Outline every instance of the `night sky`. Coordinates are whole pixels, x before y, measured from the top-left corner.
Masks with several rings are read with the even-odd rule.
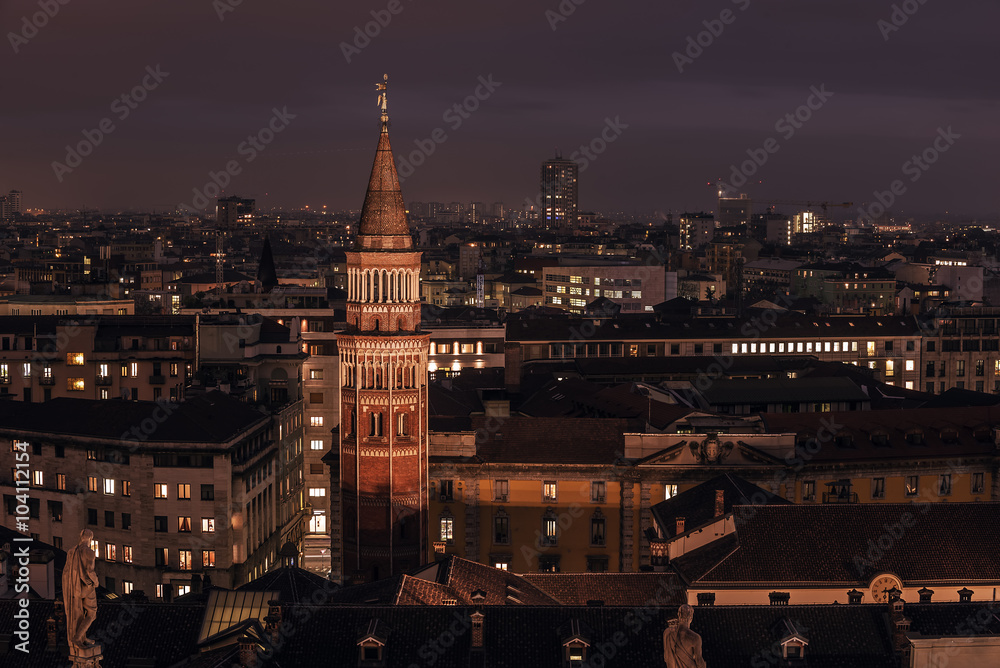
[[[225,192],[258,198],[260,207],[360,208],[378,136],[375,82],[390,73],[389,108],[396,159],[417,150],[413,141],[447,137],[403,185],[406,200],[502,201],[515,206],[537,195],[539,163],[560,148],[566,157],[600,136],[610,118],[626,125],[580,175],[580,208],[610,211],[712,209],[715,178],[730,179],[732,169],[772,137],[780,146],[742,189],[754,197],[867,202],[898,178],[906,184],[893,209],[908,215],[940,212],[997,217],[996,157],[999,153],[996,26],[1000,17],[997,0],[909,0],[896,6],[916,10],[898,29],[890,22],[894,4],[886,0],[735,0],[652,2],[509,0],[504,2],[405,0],[362,2],[232,0],[126,1],[41,0],[59,8],[41,29],[24,31],[23,17],[42,11],[37,0],[6,0],[0,5],[3,149],[0,153],[0,192],[20,187],[28,207],[173,210],[233,159],[241,169]],[[59,182],[52,162],[67,163],[67,144],[77,145],[107,117],[115,128]],[[916,181],[905,171],[904,164],[950,126],[959,136]],[[833,93],[790,138],[774,124],[808,100],[813,86]],[[285,108],[295,117],[262,151],[240,151],[239,146]],[[372,10],[392,18],[348,64],[342,43],[354,45],[356,27],[373,21]],[[445,112],[471,95],[489,74],[500,85],[466,118]],[[705,30],[705,20],[721,32],[679,72],[674,55]],[[154,86],[132,110],[119,98],[145,80]],[[147,66],[170,74],[157,83],[147,75]]]

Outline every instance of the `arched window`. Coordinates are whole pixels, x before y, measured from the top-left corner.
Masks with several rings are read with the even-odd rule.
[[[408,415],[405,413],[399,413],[397,416],[397,436],[404,436],[408,435]]]
[[[370,415],[370,436],[375,437],[380,437],[382,434],[382,413],[371,412]]]
[[[374,331],[378,332],[380,328],[380,326],[379,319],[375,318],[373,322],[373,327]]]

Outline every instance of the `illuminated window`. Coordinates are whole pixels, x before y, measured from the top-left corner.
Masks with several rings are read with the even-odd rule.
[[[28,362],[22,364],[22,369],[23,375],[26,379],[31,376],[31,364]]]
[[[127,595],[132,593],[134,588],[134,582],[125,580],[123,583],[123,594]]]
[[[556,501],[557,497],[557,485],[555,481],[545,481],[543,484],[543,501]]]
[[[179,516],[178,519],[178,532],[182,532],[187,533],[191,532],[191,525],[192,527],[191,517]]]
[[[215,567],[215,550],[202,550],[202,566],[206,568],[210,568]]]
[[[122,480],[121,483],[121,492],[122,496],[131,496],[131,488],[130,481]]]
[[[914,371],[915,367],[915,361],[913,360],[906,360],[905,365],[905,370],[908,371]]]
[[[454,518],[449,516],[440,517],[440,540],[453,545],[454,537]]]
[[[665,499],[669,499],[675,497],[678,493],[678,485],[674,484],[665,484]]]
[[[167,498],[167,483],[154,483],[154,498],[163,499]]]
[[[322,427],[324,424],[324,416],[310,416],[310,427]]]
[[[323,380],[323,369],[310,369],[310,380]]]
[[[128,368],[127,364],[122,364],[120,368],[121,373],[121,377],[123,377],[123,378],[128,376]]]
[[[99,543],[98,539],[95,538],[91,540],[90,545],[91,551],[92,549],[96,556],[100,557],[101,551],[100,553]]]
[[[202,533],[215,533],[215,518],[202,518]]]
[[[99,491],[98,478],[95,476],[88,476],[88,490],[94,492]]]
[[[107,561],[116,561],[116,545],[109,543],[105,545],[106,551],[105,557]]]
[[[67,365],[72,366],[82,366],[85,362],[83,353],[68,353],[66,360]]]
[[[64,491],[66,490],[66,478],[65,474],[56,474],[56,489]]]
[[[180,500],[190,500],[191,496],[191,485],[186,483],[179,483],[177,486],[177,498]]]
[[[130,375],[133,377],[138,377],[138,363],[136,362],[131,362],[129,366],[130,366]]]
[[[115,483],[114,479],[104,479],[104,495],[115,495]]]
[[[308,493],[309,497],[326,497],[326,489],[321,487],[319,488],[309,488]]]
[[[310,450],[324,450],[324,443],[322,439],[314,439],[310,441]]]
[[[739,348],[738,344],[734,343],[732,344],[731,345],[731,353],[733,354],[737,354]]]
[[[42,487],[44,484],[44,472],[40,470],[32,470],[32,485],[36,487]]]
[[[192,570],[192,550],[179,550],[179,570]],[[181,591],[178,591],[179,596]]]
[[[85,391],[85,383],[83,378],[67,378],[67,391]]]

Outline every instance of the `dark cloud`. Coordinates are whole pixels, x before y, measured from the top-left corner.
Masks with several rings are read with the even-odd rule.
[[[995,214],[1000,208],[990,177],[998,147],[995,30],[1000,8],[989,0],[896,2],[920,8],[885,40],[877,22],[892,15],[894,2],[863,0],[728,0],[657,3],[559,0],[491,2],[400,0],[403,9],[347,64],[342,48],[389,0],[361,3],[243,1],[219,21],[214,0],[70,2],[15,55],[7,37],[0,46],[0,71],[6,99],[0,110],[5,142],[0,157],[0,189],[22,187],[27,204],[54,207],[174,206],[237,155],[240,143],[266,125],[274,108],[288,108],[297,118],[233,182],[230,191],[258,197],[264,205],[360,207],[376,137],[375,82],[390,71],[394,150],[405,156],[440,126],[449,136],[403,186],[408,199],[523,201],[535,194],[539,162],[559,148],[567,155],[599,135],[606,118],[620,117],[629,127],[581,176],[581,205],[610,210],[710,208],[713,182],[775,132],[775,121],[805,102],[812,86],[825,85],[835,95],[762,166],[748,190],[753,196],[863,201],[899,177],[902,163],[932,142],[938,127],[952,127],[963,136],[899,201],[903,212],[961,211]],[[50,165],[109,114],[113,100],[142,81],[145,67],[159,65],[171,75],[60,184]],[[728,8],[736,18],[680,73],[672,56]],[[475,92],[479,77],[491,74],[503,85],[455,130],[445,118],[447,110]],[[9,0],[0,7],[0,33],[20,32],[22,18],[39,11],[37,1]],[[553,31],[545,11],[576,7]]]

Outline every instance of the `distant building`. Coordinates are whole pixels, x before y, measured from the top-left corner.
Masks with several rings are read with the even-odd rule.
[[[720,195],[718,202],[718,207],[717,218],[719,226],[749,226],[751,219],[751,212],[752,202],[746,194],[741,194],[737,197],[724,197]]]
[[[217,199],[217,225],[219,230],[234,230],[246,227],[252,223],[255,211],[255,200],[233,196]]]
[[[695,250],[709,243],[712,239],[718,226],[713,215],[702,212],[697,213],[682,213],[679,220],[680,244],[681,250]]]
[[[540,222],[545,229],[569,229],[575,226],[578,206],[578,166],[575,161],[564,159],[559,154],[554,158],[543,162],[540,171]]]
[[[559,257],[559,266],[543,269],[543,290],[545,297],[545,305],[557,307],[575,313],[583,313],[586,306],[597,298],[604,297],[620,305],[624,313],[651,311],[655,305],[665,300],[666,272],[662,264],[635,259],[631,260],[606,260],[590,258]]]

